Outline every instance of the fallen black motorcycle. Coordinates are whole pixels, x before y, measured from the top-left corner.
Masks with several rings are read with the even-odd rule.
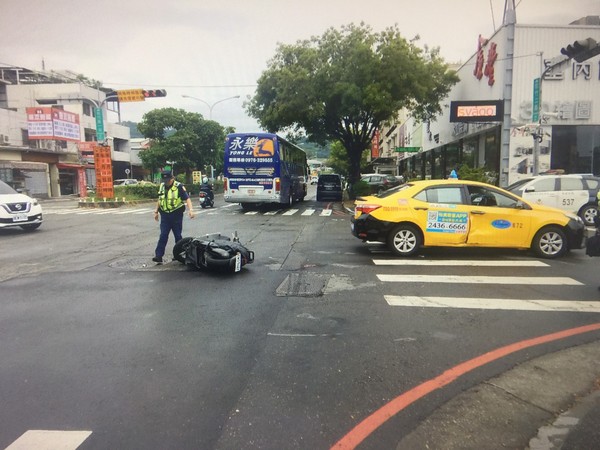
[[[235,273],[241,271],[242,267],[254,261],[254,252],[249,250],[239,242],[239,238],[236,231],[233,236],[233,239],[218,233],[208,234],[202,237],[185,237],[176,243],[173,249],[173,253],[174,259],[193,268]]]

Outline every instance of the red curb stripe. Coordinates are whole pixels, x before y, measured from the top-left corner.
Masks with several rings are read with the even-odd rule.
[[[335,444],[330,449],[345,450],[353,449],[389,419],[416,401],[435,390],[443,387],[451,383],[459,377],[477,368],[515,352],[531,347],[580,334],[600,330],[600,323],[589,325],[565,330],[511,344],[491,351],[459,364],[447,370],[440,375],[421,384],[402,394],[386,404],[363,420]]]

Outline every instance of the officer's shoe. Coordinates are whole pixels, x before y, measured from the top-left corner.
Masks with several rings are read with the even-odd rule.
[[[163,258],[159,256],[156,256],[152,258],[152,261],[158,263],[158,264],[162,264],[163,262]]]

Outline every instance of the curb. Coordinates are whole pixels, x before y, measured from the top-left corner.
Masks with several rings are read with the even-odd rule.
[[[550,449],[561,447],[537,446],[545,434],[544,427],[554,423],[559,415],[574,408],[585,398],[598,389],[598,379],[600,375],[600,340],[549,354],[521,364],[456,396],[437,409],[413,430],[399,441],[396,450],[441,449],[450,450],[492,448]],[[565,431],[563,425],[564,437],[570,432],[584,432],[573,427]]]

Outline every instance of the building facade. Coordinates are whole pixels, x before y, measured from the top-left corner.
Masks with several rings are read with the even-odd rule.
[[[382,155],[394,156],[397,173],[413,178],[445,178],[453,170],[464,164],[476,168],[484,168],[490,182],[505,187],[524,177],[549,171],[563,171],[567,173],[592,173],[600,176],[600,55],[579,63],[571,59],[557,64],[562,58],[561,49],[577,40],[592,38],[600,42],[600,20],[597,16],[584,18],[565,26],[517,25],[514,10],[508,8],[502,27],[489,38],[478,37],[476,52],[456,70],[460,79],[443,103],[443,113],[434,121],[422,123],[407,117],[382,131]],[[536,121],[533,115],[535,102],[539,102],[541,111]],[[495,111],[484,119],[478,115],[487,107]],[[540,89],[534,95],[534,81],[541,78]],[[393,152],[409,147],[417,152]]]
[[[103,88],[96,89],[79,82],[74,78],[55,73],[42,73],[23,68],[8,66],[0,67],[0,178],[15,188],[37,197],[59,197],[63,195],[86,195],[87,187],[95,187],[95,177],[93,149],[97,142],[97,111],[101,110],[106,139],[106,145],[110,145],[114,178],[127,178],[127,170],[133,174],[129,128],[115,123],[118,118],[118,105],[106,96],[112,90]],[[55,134],[51,131],[41,131],[48,123],[65,125],[67,130],[63,133],[55,129]],[[134,163],[139,164],[139,158]]]

